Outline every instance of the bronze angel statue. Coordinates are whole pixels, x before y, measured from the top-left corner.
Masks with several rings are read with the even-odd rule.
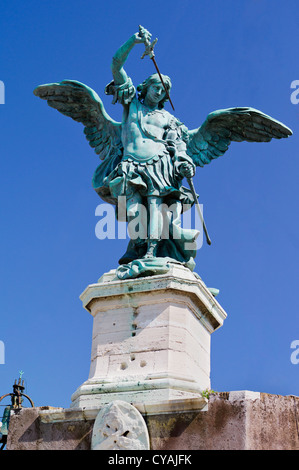
[[[113,96],[113,104],[120,103],[123,107],[123,122],[116,122],[106,112],[102,102],[96,92],[84,84],[74,80],[70,80],[38,86],[34,91],[35,95],[46,100],[51,107],[83,124],[86,138],[101,160],[93,176],[92,185],[103,201],[116,205],[116,217],[119,217],[119,201],[125,201],[125,216],[129,226],[140,212],[140,207],[146,207],[146,216],[139,218],[134,230],[129,231],[130,240],[125,254],[120,259],[117,271],[119,279],[167,272],[169,261],[180,263],[193,270],[195,262],[197,230],[181,227],[181,213],[197,202],[195,192],[181,184],[185,177],[189,180],[195,175],[196,167],[201,167],[226,153],[231,142],[268,142],[273,138],[279,139],[291,136],[293,132],[283,124],[258,110],[248,107],[240,107],[218,110],[209,114],[203,124],[198,129],[190,130],[163,107],[170,97],[171,81],[169,77],[155,73],[137,87],[137,93],[132,81],[123,68],[129,53],[136,44],[149,44],[152,36],[146,29],[142,28],[121,46],[113,57],[111,66],[113,79],[105,88],[105,94]]]

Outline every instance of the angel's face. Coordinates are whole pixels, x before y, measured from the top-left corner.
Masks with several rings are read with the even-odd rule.
[[[158,105],[160,101],[164,99],[166,94],[163,86],[161,82],[159,83],[153,83],[148,87],[147,92],[145,99],[145,101],[149,104]]]

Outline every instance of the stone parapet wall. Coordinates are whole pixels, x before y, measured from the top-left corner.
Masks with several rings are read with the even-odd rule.
[[[150,446],[152,450],[299,450],[299,433],[298,429],[299,409],[299,397],[272,395],[264,393],[245,391],[216,393],[210,396],[207,411],[172,412],[157,414],[150,414],[142,413],[148,428],[150,440]],[[9,427],[7,450],[90,450],[91,440],[93,426],[98,410],[94,409],[68,409],[45,407],[24,409],[17,413],[12,415]]]

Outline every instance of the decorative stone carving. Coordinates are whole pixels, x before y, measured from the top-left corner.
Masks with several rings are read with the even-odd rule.
[[[94,424],[92,437],[91,450],[149,450],[149,438],[146,424],[141,414],[135,407],[128,403],[120,400],[116,400],[103,407],[98,414]]]

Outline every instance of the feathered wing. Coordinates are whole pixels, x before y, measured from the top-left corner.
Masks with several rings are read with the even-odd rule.
[[[106,112],[101,100],[95,91],[82,83],[72,80],[65,80],[61,82],[41,85],[34,90],[34,94],[42,99],[47,100],[49,106],[53,107],[63,114],[84,125],[84,132],[89,143],[102,160],[106,158],[113,147],[121,146],[121,124],[113,120]]]
[[[95,91],[84,84],[74,80],[65,80],[58,83],[53,83],[41,85],[34,90],[34,94],[42,99],[47,100],[49,106],[56,109],[61,113],[84,125],[84,133],[90,145],[103,162],[97,169],[93,179],[93,187],[104,200],[114,203],[110,198],[109,191],[103,187],[103,180],[115,167],[120,160],[122,155],[123,149],[121,138],[121,123],[114,121],[107,113],[100,98]]]
[[[293,134],[290,129],[278,121],[256,109],[247,107],[237,107],[214,111],[208,115],[202,126],[194,130],[188,131],[187,153],[193,160],[196,165],[201,167],[222,155],[227,151],[229,146],[232,141],[240,142],[244,141],[251,142],[269,142],[273,138],[279,139],[288,137]]]

